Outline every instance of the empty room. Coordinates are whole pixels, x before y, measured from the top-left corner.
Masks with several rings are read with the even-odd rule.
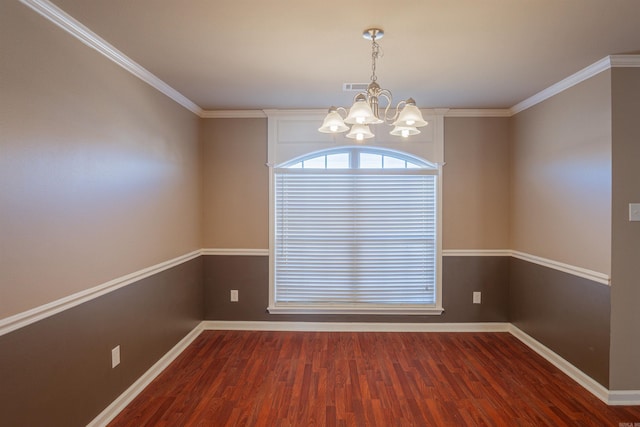
[[[249,1],[1,0],[0,5],[0,425],[5,426],[545,426],[640,426],[640,25],[640,1],[594,0],[363,2]]]

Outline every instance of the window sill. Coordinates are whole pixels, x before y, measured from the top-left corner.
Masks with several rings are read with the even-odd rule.
[[[267,307],[269,314],[342,314],[375,315],[441,315],[444,311],[443,307],[430,306],[426,307],[422,306],[402,306],[398,307],[380,306],[330,306],[290,305],[278,305]]]

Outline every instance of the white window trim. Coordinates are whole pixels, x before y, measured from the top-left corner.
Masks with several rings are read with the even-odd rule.
[[[389,307],[384,305],[371,305],[367,307],[353,306],[350,307],[343,304],[338,307],[333,307],[329,305],[321,306],[323,305],[306,306],[295,304],[284,304],[280,303],[279,305],[271,304],[268,308],[269,314],[349,314],[372,315],[440,315],[444,310],[441,305],[427,308],[419,306],[404,305],[402,308]]]
[[[423,115],[430,125],[425,136],[431,147],[431,156],[425,156],[420,144],[425,142],[417,138],[412,139],[415,145],[409,146],[404,141],[384,136],[375,142],[375,146],[403,152],[426,160],[436,165],[439,177],[437,181],[436,238],[436,305],[431,307],[404,305],[400,307],[376,306],[358,307],[322,305],[314,304],[313,307],[297,304],[275,304],[275,226],[274,222],[275,208],[275,172],[277,167],[305,153],[310,153],[324,149],[353,145],[353,141],[320,133],[316,130],[326,113],[322,110],[264,110],[268,118],[268,145],[266,166],[269,166],[269,304],[267,309],[270,314],[334,314],[411,315],[439,315],[444,311],[442,297],[442,170],[444,163],[444,115],[447,110],[423,110]],[[297,144],[297,155],[292,155],[281,148]]]

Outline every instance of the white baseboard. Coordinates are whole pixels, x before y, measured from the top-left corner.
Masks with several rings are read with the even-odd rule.
[[[366,332],[509,332],[538,354],[547,360],[595,396],[608,405],[614,406],[627,405],[633,406],[640,405],[640,390],[620,391],[610,391],[560,356],[512,324],[505,322],[467,323],[377,323],[355,322],[287,322],[249,321],[203,321],[186,336],[88,425],[88,427],[105,426],[112,420],[150,383],[176,358],[188,347],[203,330],[238,330],[271,331]]]
[[[530,348],[555,366],[587,390],[604,402],[608,404],[608,399],[609,391],[603,386],[547,347],[524,332],[512,324],[510,328],[511,333]]]
[[[613,390],[609,392],[608,405],[615,406],[640,406],[640,390]]]
[[[165,369],[193,342],[203,329],[201,322],[157,362],[115,400],[87,425],[87,427],[100,427],[105,426],[110,422],[130,403]]]
[[[629,405],[631,406],[640,405],[640,390],[621,391],[617,390],[609,390],[583,372],[547,347],[524,332],[511,323],[509,332],[530,348],[562,371],[588,391],[608,405],[615,406]]]
[[[509,324],[504,322],[470,323],[390,323],[346,322],[279,322],[257,321],[204,321],[201,326],[206,330],[244,330],[267,331],[295,331],[340,332],[509,332]]]

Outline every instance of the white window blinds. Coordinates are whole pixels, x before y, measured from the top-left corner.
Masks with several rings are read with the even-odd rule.
[[[436,306],[436,211],[437,171],[420,169],[390,170],[324,170],[278,169],[275,173],[275,207],[274,286],[276,307],[296,306],[329,307],[388,307],[427,308]]]

